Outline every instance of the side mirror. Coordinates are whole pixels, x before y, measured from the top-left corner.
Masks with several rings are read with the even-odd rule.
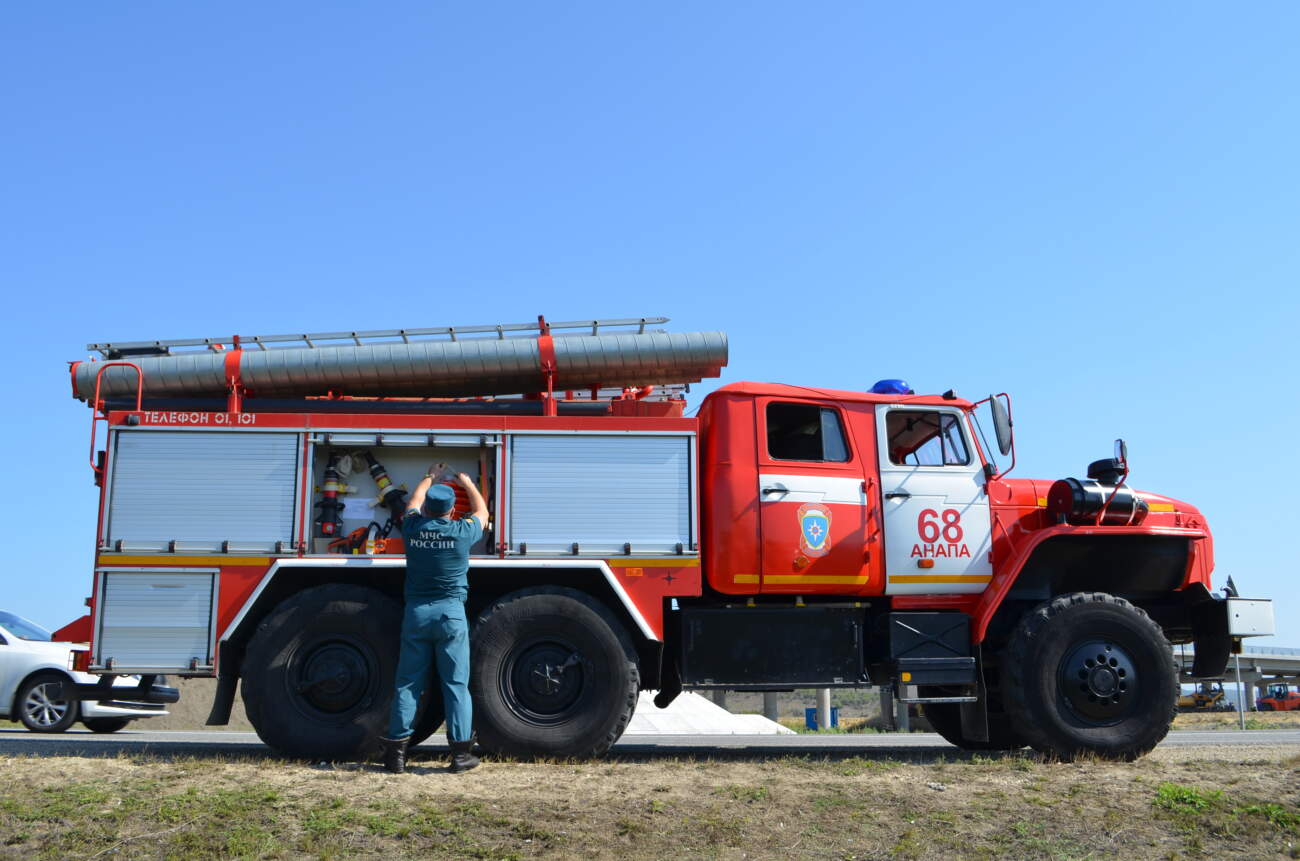
[[[1114,450],[1114,458],[1127,468],[1127,449],[1126,442],[1122,439],[1115,439]]]
[[[993,421],[996,439],[999,450],[1003,456],[1009,455],[1012,449],[1012,424],[1006,406],[998,397],[990,395],[990,409]]]

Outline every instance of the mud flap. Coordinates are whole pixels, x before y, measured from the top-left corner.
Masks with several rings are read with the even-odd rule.
[[[239,676],[240,662],[242,658],[242,648],[236,648],[227,643],[222,643],[219,648],[219,669],[217,685],[210,713],[205,722],[206,726],[223,726],[229,724],[233,703]]]
[[[984,680],[984,670],[982,656],[982,645],[977,643],[974,647],[976,666],[975,678],[977,701],[962,703],[960,708],[962,736],[972,741],[986,742],[990,740],[989,733],[987,699],[988,693]]]
[[[1227,600],[1212,598],[1193,605],[1191,611],[1195,654],[1190,676],[1197,678],[1221,678],[1226,670],[1233,644],[1229,631],[1229,604]]]

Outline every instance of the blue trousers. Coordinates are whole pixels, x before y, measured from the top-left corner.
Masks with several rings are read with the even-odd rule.
[[[470,661],[467,620],[463,601],[454,598],[424,603],[407,603],[403,615],[400,652],[395,680],[396,691],[391,710],[388,737],[396,740],[412,735],[417,706],[429,680],[431,665],[436,664],[443,700],[449,741],[469,741],[472,733],[472,705],[469,691]]]

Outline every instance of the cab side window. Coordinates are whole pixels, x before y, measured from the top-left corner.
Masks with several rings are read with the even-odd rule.
[[[837,409],[817,405],[773,402],[766,406],[767,443],[769,455],[772,459],[817,462],[848,462],[850,455]]]
[[[971,460],[957,417],[946,412],[915,410],[894,410],[887,413],[886,426],[890,462],[897,465],[925,466],[968,465]]]

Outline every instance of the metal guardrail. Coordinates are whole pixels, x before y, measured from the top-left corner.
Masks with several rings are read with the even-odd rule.
[[[1244,646],[1241,654],[1257,657],[1284,657],[1300,659],[1300,648],[1286,647],[1252,646]],[[1174,653],[1181,656],[1192,656],[1196,653],[1194,646],[1190,644],[1181,644],[1173,646]]]
[[[1243,648],[1243,654],[1258,655],[1276,655],[1295,656],[1300,657],[1300,648],[1280,647],[1250,647],[1248,646]]]

